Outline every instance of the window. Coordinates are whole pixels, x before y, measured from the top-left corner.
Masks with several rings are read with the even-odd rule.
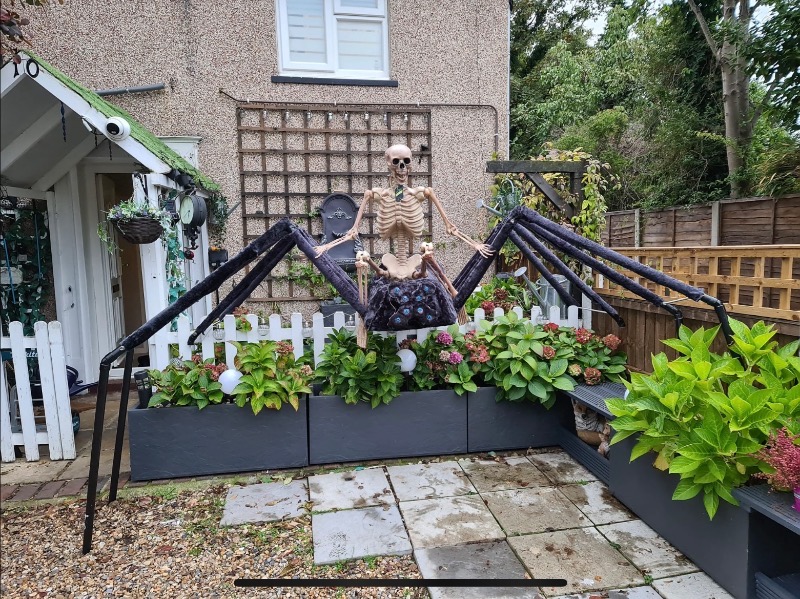
[[[277,0],[278,10],[279,52],[281,73],[319,77],[374,79],[388,79],[388,30],[386,12],[386,0]]]

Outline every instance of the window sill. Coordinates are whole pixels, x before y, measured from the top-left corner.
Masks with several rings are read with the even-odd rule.
[[[327,77],[292,76],[278,75],[273,75],[271,78],[272,83],[314,84],[317,85],[335,85],[358,86],[389,87],[398,87],[398,81],[394,80],[372,79],[359,79]]]

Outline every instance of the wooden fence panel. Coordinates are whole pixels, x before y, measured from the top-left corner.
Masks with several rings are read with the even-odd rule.
[[[773,231],[776,203],[774,199],[765,199],[731,203],[724,201],[720,203],[720,245],[773,245]]]
[[[785,198],[776,205],[773,241],[774,244],[800,244],[800,196]]]
[[[635,211],[632,210],[609,213],[606,214],[606,237],[604,240],[605,245],[612,247],[631,247],[635,245]]]

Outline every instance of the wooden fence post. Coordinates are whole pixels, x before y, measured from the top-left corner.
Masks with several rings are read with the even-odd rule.
[[[711,206],[710,245],[713,246],[718,246],[720,237],[720,201],[714,201]]]

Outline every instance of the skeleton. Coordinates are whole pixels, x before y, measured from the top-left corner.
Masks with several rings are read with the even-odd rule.
[[[316,253],[318,257],[335,246],[358,238],[358,228],[366,207],[370,206],[371,212],[377,203],[377,226],[380,238],[393,240],[397,254],[385,253],[379,265],[373,261],[367,252],[361,252],[357,257],[357,262],[368,264],[377,274],[399,280],[425,276],[428,265],[437,272],[444,272],[434,260],[432,244],[421,244],[421,254],[414,254],[413,249],[423,230],[424,219],[423,202],[430,200],[439,212],[446,226],[447,233],[461,240],[485,257],[491,256],[494,251],[490,246],[476,242],[464,235],[448,217],[440,201],[432,189],[428,187],[408,187],[413,153],[406,145],[397,144],[388,148],[384,154],[389,172],[389,187],[367,190],[352,228],[343,237],[317,248]],[[454,296],[458,293],[448,280],[446,284]]]

